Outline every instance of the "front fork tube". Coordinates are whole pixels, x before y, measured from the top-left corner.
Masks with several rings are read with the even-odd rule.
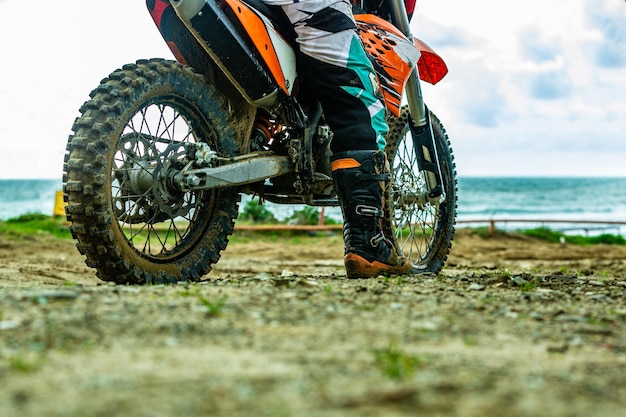
[[[424,172],[429,199],[445,198],[440,165],[431,124],[429,112],[424,102],[421,89],[417,65],[407,81],[405,89],[411,117],[409,124],[420,171]],[[413,39],[408,18],[403,0],[389,0],[392,22],[412,43]]]
[[[445,198],[443,190],[443,183],[437,150],[428,109],[425,105],[422,97],[416,70],[414,70],[407,84],[406,90],[411,119],[409,125],[419,168],[424,173],[429,199]],[[414,79],[413,83],[410,82]]]

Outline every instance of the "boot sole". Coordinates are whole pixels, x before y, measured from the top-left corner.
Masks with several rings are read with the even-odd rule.
[[[357,278],[366,278],[375,277],[381,275],[385,276],[396,275],[405,275],[413,273],[413,265],[407,260],[400,266],[393,266],[377,261],[370,262],[359,255],[352,253],[344,255],[344,262],[348,278],[352,279]]]

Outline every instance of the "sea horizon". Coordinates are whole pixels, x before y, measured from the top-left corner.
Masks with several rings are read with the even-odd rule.
[[[468,175],[457,175],[457,179],[464,179],[473,178],[486,179],[490,178],[497,179],[501,178],[504,179],[521,179],[525,178],[546,179],[626,179],[626,175],[551,175],[547,174],[541,175]],[[58,181],[62,184],[62,177],[0,177],[0,181],[47,181]]]
[[[460,227],[475,227],[486,224],[491,220],[500,220],[497,227],[504,226],[508,229],[530,228],[542,225],[541,221],[555,221],[626,222],[626,177],[608,177],[594,176],[590,177],[526,176],[459,176],[458,181],[458,194],[457,217]],[[0,180],[0,221],[26,214],[39,213],[53,215],[57,192],[62,189],[62,180],[53,178],[12,178]],[[288,219],[293,213],[302,209],[304,205],[282,205],[266,202],[267,207],[280,222]],[[341,210],[337,207],[325,207],[324,216],[341,222]],[[243,195],[240,209],[251,200],[250,196]],[[626,234],[626,225],[616,227],[619,234]],[[484,220],[484,223],[464,223],[469,220]],[[502,221],[521,219],[523,224]],[[572,228],[577,226],[563,224],[562,228]],[[536,224],[526,222],[529,220],[537,220]],[[550,228],[559,228],[560,226],[550,224]]]

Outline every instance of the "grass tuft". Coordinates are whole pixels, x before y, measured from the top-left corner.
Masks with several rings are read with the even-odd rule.
[[[373,353],[378,367],[385,375],[392,379],[402,380],[414,374],[418,367],[422,365],[423,361],[418,356],[406,354],[392,343],[385,349],[375,349]]]
[[[223,296],[215,299],[209,299],[203,296],[202,294],[198,293],[197,298],[206,309],[206,314],[210,317],[216,317],[222,315],[223,308],[227,299],[227,296]]]

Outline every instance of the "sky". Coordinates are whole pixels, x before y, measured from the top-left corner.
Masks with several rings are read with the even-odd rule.
[[[432,111],[442,120],[451,140],[459,176],[626,176],[626,0],[527,0],[520,2],[497,0],[418,0],[412,24],[413,34],[431,46],[447,63],[450,72],[437,86],[423,85],[424,98]],[[0,0],[0,178],[60,178],[67,139],[79,108],[102,78],[126,63],[153,57],[173,58],[148,14],[144,0],[64,0],[56,3],[46,0]]]

